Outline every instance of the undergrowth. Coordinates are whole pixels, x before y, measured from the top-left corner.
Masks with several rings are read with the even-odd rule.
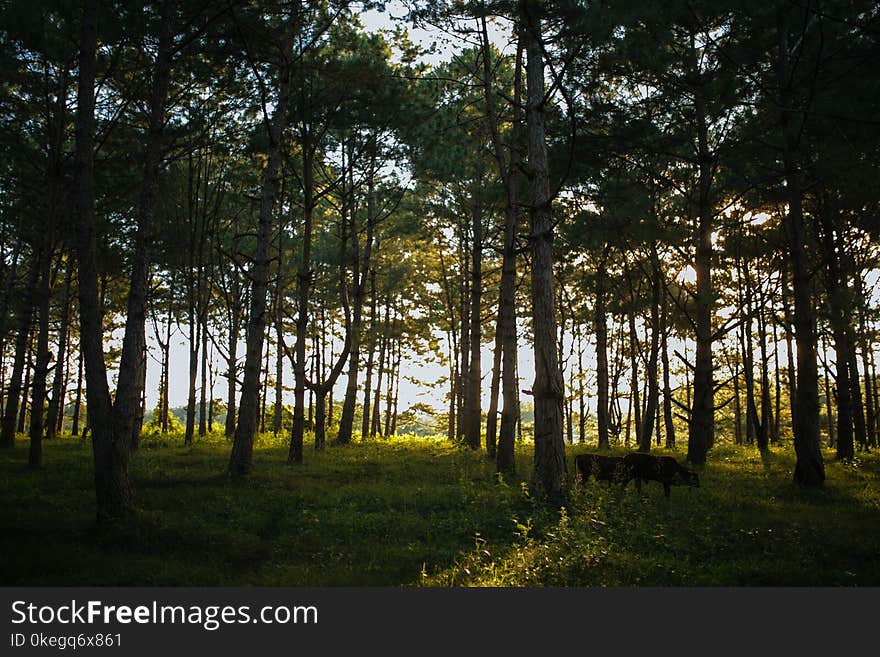
[[[5,585],[551,586],[728,585],[878,585],[880,566],[874,557],[880,526],[880,461],[872,453],[843,464],[826,455],[828,479],[823,489],[807,490],[792,485],[793,453],[781,447],[762,457],[751,448],[717,447],[700,473],[701,488],[674,488],[668,501],[659,484],[647,484],[640,495],[633,489],[595,481],[573,487],[563,509],[550,507],[534,497],[527,480],[531,470],[530,445],[517,448],[518,477],[502,481],[484,456],[437,439],[394,438],[306,452],[305,464],[287,466],[287,437],[265,434],[258,441],[253,475],[239,482],[225,477],[229,446],[222,434],[213,434],[185,447],[180,436],[145,439],[131,466],[137,512],[132,521],[110,527],[95,526],[90,444],[67,437],[47,443],[43,470],[26,470],[26,441],[0,453],[0,582]],[[588,450],[577,445],[569,453],[570,470],[574,453]]]

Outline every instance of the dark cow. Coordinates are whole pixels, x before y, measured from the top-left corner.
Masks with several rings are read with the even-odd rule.
[[[626,455],[623,459],[627,478],[625,484],[631,479],[636,479],[637,490],[641,491],[641,482],[646,481],[656,481],[663,484],[665,496],[669,498],[671,485],[685,485],[695,487],[700,487],[698,474],[680,465],[673,457],[665,456],[657,456],[644,453],[634,452]]]
[[[592,454],[580,454],[575,457],[576,470],[585,484],[591,475],[602,481],[613,481],[625,484],[629,479],[626,475],[623,457]]]

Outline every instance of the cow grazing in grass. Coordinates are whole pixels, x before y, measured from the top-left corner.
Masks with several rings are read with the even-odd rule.
[[[592,454],[580,454],[575,457],[576,470],[585,484],[592,474],[599,481],[613,481],[625,484],[629,479],[626,475],[626,468],[623,457]]]
[[[669,498],[671,485],[684,485],[694,487],[699,487],[699,478],[697,473],[682,466],[673,457],[665,456],[657,456],[644,453],[634,452],[626,455],[623,459],[627,479],[625,483],[628,483],[629,479],[635,479],[637,488],[641,492],[641,482],[646,481],[656,481],[663,484],[665,496]]]

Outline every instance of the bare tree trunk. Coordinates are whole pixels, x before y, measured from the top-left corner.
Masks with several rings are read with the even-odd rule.
[[[19,407],[22,396],[22,378],[26,361],[33,316],[33,308],[36,301],[35,295],[40,273],[38,254],[34,254],[26,284],[23,303],[20,311],[18,331],[16,339],[12,370],[7,391],[6,400],[0,433],[0,447],[9,448],[13,447],[17,426]]]
[[[652,273],[651,288],[652,294],[651,311],[651,342],[646,374],[647,393],[646,408],[644,416],[644,425],[641,432],[641,438],[640,451],[649,451],[658,408],[659,390],[657,372],[657,364],[660,345],[660,335],[663,330],[660,318],[661,288],[662,282],[659,256],[655,244],[652,249]]]
[[[562,430],[562,403],[564,396],[564,386],[557,358],[556,339],[556,316],[553,271],[552,237],[553,227],[551,215],[544,116],[545,108],[544,72],[541,19],[538,14],[539,2],[526,1],[523,6],[524,10],[527,62],[526,72],[527,86],[528,166],[530,178],[531,254],[531,279],[532,317],[534,341],[535,379],[532,389],[535,409],[534,432],[535,453],[534,464],[535,482],[543,494],[554,500],[562,497],[566,490],[566,464]]]
[[[668,298],[666,293],[662,294],[661,309],[661,355],[663,374],[663,413],[666,438],[665,446],[670,449],[675,447],[675,429],[673,421],[673,409],[672,392],[670,378],[670,367],[668,345],[668,337],[670,329],[668,317]]]
[[[385,303],[385,313],[382,334],[380,341],[380,349],[376,388],[374,397],[372,413],[372,422],[370,432],[370,438],[375,437],[377,433],[381,434],[380,417],[380,403],[383,380],[383,376],[386,368],[386,359],[388,348],[390,325],[390,299],[386,296]],[[454,402],[454,396],[451,396],[451,406]]]
[[[741,399],[741,387],[739,381],[740,377],[738,369],[734,366],[732,373],[734,393],[733,403],[734,415],[734,444],[739,445],[743,444],[742,422]]]
[[[820,486],[826,478],[819,440],[818,376],[816,352],[816,333],[814,325],[814,312],[810,295],[810,276],[806,251],[807,236],[805,230],[802,203],[802,176],[796,158],[801,130],[795,122],[791,84],[788,37],[787,7],[780,5],[778,31],[779,40],[780,116],[780,127],[783,139],[783,152],[788,210],[784,223],[787,234],[793,279],[795,333],[797,345],[797,400],[793,419],[794,439],[797,460],[793,478],[796,483],[809,486]]]
[[[610,449],[609,428],[609,378],[607,353],[606,294],[605,284],[607,276],[605,268],[605,257],[603,253],[603,258],[596,272],[595,287],[594,322],[596,338],[597,378],[597,410],[598,448],[603,449]]]
[[[354,198],[354,186],[352,157],[354,143],[349,143],[349,195],[350,231],[352,247],[354,298],[351,327],[348,381],[336,441],[339,444],[351,443],[352,437],[359,378],[363,323],[362,317],[366,293],[367,277],[370,271],[375,219],[374,212],[374,177],[375,161],[374,156],[370,158],[367,185],[367,212],[366,239],[362,263],[359,245]]]
[[[26,427],[27,415],[29,407],[29,400],[31,388],[31,375],[33,371],[34,363],[34,343],[35,337],[34,332],[38,330],[38,326],[33,326],[28,336],[28,342],[27,353],[25,361],[24,381],[22,385],[21,399],[16,430],[17,433],[24,433]]]
[[[469,338],[470,353],[464,402],[463,435],[464,441],[471,449],[478,450],[481,446],[481,349],[482,345],[481,316],[482,281],[483,217],[482,205],[479,198],[474,198],[471,233],[472,240],[471,257],[471,266]],[[478,174],[478,188],[473,196],[477,197],[482,191],[482,169]]]
[[[283,270],[283,247],[284,227],[280,226],[278,235],[277,266],[274,309],[275,313],[274,319],[276,339],[275,370],[275,395],[273,419],[273,434],[277,436],[282,430],[283,394],[283,368],[284,346],[283,321],[283,291],[284,287]]]
[[[163,150],[162,139],[165,123],[165,105],[172,63],[175,7],[173,3],[163,3],[160,10],[161,20],[156,63],[153,72],[150,106],[150,117],[144,157],[144,168],[134,246],[124,335],[115,395],[113,405],[113,423],[118,436],[125,436],[129,446],[138,442],[140,427],[136,425],[143,392],[146,340],[146,321],[149,269],[151,261],[157,188]]]
[[[44,427],[44,407],[46,399],[48,370],[50,357],[49,348],[49,320],[51,289],[51,276],[52,247],[55,218],[50,216],[47,234],[42,238],[41,253],[39,258],[41,273],[36,293],[37,297],[36,308],[38,316],[37,346],[31,396],[30,439],[28,461],[29,468],[37,469],[42,467],[42,443]]]
[[[48,407],[46,422],[45,437],[49,440],[54,439],[59,431],[59,420],[63,421],[64,407],[64,393],[66,389],[64,378],[65,367],[69,337],[70,298],[72,281],[72,263],[68,262],[66,266],[65,279],[61,307],[61,316],[58,337],[58,352],[56,370],[54,374],[51,398]]]
[[[493,460],[496,458],[497,444],[498,407],[501,377],[501,362],[502,350],[501,325],[500,319],[496,321],[490,389],[490,397],[486,423],[486,439],[487,457]]]
[[[229,333],[229,341],[227,367],[227,408],[224,431],[227,438],[231,438],[235,432],[235,425],[237,414],[236,410],[237,366],[237,351],[239,328],[239,318],[237,308],[234,312],[230,322]]]
[[[261,363],[266,323],[266,309],[269,263],[268,253],[271,239],[273,212],[279,181],[279,171],[282,157],[281,145],[284,128],[286,124],[290,84],[289,63],[285,63],[280,70],[279,94],[268,131],[269,142],[266,165],[263,172],[256,250],[250,272],[252,286],[246,343],[245,363],[238,417],[228,469],[229,476],[246,476],[252,471],[253,447],[257,428]],[[295,19],[292,15],[288,20],[284,46],[292,44],[295,31]]]
[[[496,467],[498,472],[512,474],[515,469],[515,432],[520,417],[517,366],[517,336],[515,299],[516,267],[515,241],[519,207],[519,168],[521,163],[522,117],[522,61],[524,42],[521,26],[517,26],[517,43],[514,76],[513,122],[511,140],[506,164],[504,146],[501,139],[492,82],[491,48],[485,17],[481,21],[481,46],[483,65],[483,75],[487,122],[501,179],[505,189],[505,216],[503,237],[502,268],[499,295],[498,325],[496,329],[496,362],[500,358],[500,363],[493,368],[493,399],[497,405],[497,385],[495,371],[500,367],[502,398],[503,403],[497,444]],[[494,424],[498,406],[491,408],[487,422],[487,451],[491,440],[491,450],[495,450]]]
[[[304,220],[302,238],[302,257],[300,270],[297,279],[297,295],[298,307],[296,327],[297,334],[294,349],[295,360],[294,367],[294,408],[288,464],[302,463],[305,417],[306,363],[306,346],[309,318],[309,302],[313,271],[311,267],[311,259],[314,201],[313,162],[313,146],[310,142],[308,129],[304,128],[301,135],[303,143],[303,204]]]
[[[699,464],[705,463],[708,451],[714,443],[714,391],[712,345],[713,341],[712,320],[714,309],[714,299],[712,281],[712,269],[713,249],[712,243],[713,215],[710,197],[712,178],[712,159],[708,144],[708,132],[703,89],[698,87],[694,95],[694,104],[697,123],[697,134],[699,149],[699,167],[697,217],[697,243],[695,264],[696,276],[696,294],[694,299],[695,315],[695,340],[696,344],[693,389],[694,394],[689,426],[687,461]]]
[[[80,414],[82,402],[83,372],[83,361],[82,350],[81,347],[78,351],[77,363],[78,361],[77,386],[74,404],[71,434],[78,437],[80,430]]]
[[[83,0],[82,4],[76,125],[76,162],[78,189],[77,203],[78,209],[76,226],[79,280],[79,298],[81,347],[85,364],[89,423],[91,427],[98,520],[105,523],[132,513],[132,492],[128,470],[130,433],[113,432],[112,405],[104,361],[102,316],[98,286],[94,208],[95,203],[94,174],[95,92],[98,6],[96,0]]]
[[[635,442],[640,449],[643,445],[642,438],[642,427],[641,406],[639,393],[638,374],[638,359],[639,343],[636,330],[634,305],[635,299],[631,288],[631,297],[630,301],[631,305],[628,312],[630,356],[630,381],[631,385],[630,394],[630,409],[634,416]],[[648,436],[648,451],[650,448],[650,436]]]
[[[828,429],[828,446],[832,448],[836,447],[836,436],[832,397],[830,381],[831,377],[830,370],[825,360],[827,352],[827,347],[824,336],[821,337],[821,349],[823,357],[824,388],[826,400],[826,410]]]
[[[371,403],[372,385],[377,329],[376,272],[373,268],[370,272],[371,287],[370,296],[370,320],[368,350],[368,356],[366,366],[362,412],[361,438],[368,438],[371,418]]]
[[[207,419],[208,361],[208,334],[207,307],[202,310],[201,327],[201,370],[198,436],[204,436],[207,434]],[[202,302],[207,306],[207,298]]]

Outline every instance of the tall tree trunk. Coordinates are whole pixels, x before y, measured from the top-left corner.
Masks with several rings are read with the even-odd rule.
[[[584,353],[583,338],[583,326],[579,322],[577,330],[578,368],[577,374],[578,386],[578,400],[579,404],[578,415],[578,441],[581,445],[586,442],[586,437],[585,430],[587,417],[586,415],[585,392],[585,374],[583,360]]]
[[[739,445],[743,444],[742,423],[741,398],[741,387],[739,382],[740,378],[738,369],[734,367],[732,372],[734,393],[733,401],[734,415],[734,444]]]
[[[477,450],[481,447],[481,350],[482,345],[481,316],[482,283],[483,215],[482,203],[478,195],[482,193],[482,170],[477,176],[479,184],[473,195],[474,206],[472,216],[471,237],[472,235],[471,264],[469,339],[470,352],[467,375],[468,379],[464,402],[463,435],[465,444],[472,449]]]
[[[24,380],[22,386],[21,400],[17,422],[16,433],[24,433],[26,425],[31,387],[31,375],[33,371],[34,363],[34,349],[35,331],[38,330],[38,326],[34,326],[28,336],[28,344],[25,365]]]
[[[42,443],[44,427],[44,408],[46,399],[48,370],[50,357],[49,348],[49,315],[50,311],[52,246],[54,227],[54,217],[50,217],[47,233],[42,239],[41,252],[39,259],[41,272],[37,290],[36,308],[38,316],[38,324],[36,354],[31,395],[31,412],[29,432],[30,437],[28,463],[29,468],[36,469],[42,467]]]
[[[757,318],[758,322],[758,335],[761,364],[761,419],[758,445],[759,449],[767,449],[772,436],[771,431],[773,424],[773,413],[770,389],[769,366],[769,355],[767,347],[768,338],[764,299],[762,298],[758,310]]]
[[[597,382],[597,421],[598,443],[599,449],[610,449],[609,426],[609,376],[607,350],[607,339],[608,335],[606,311],[606,285],[607,272],[605,268],[605,254],[596,271],[595,286],[594,321],[596,340]]]
[[[498,472],[512,474],[515,468],[514,446],[517,423],[520,417],[517,369],[517,334],[515,296],[516,274],[516,255],[515,244],[519,205],[519,168],[521,164],[522,118],[522,57],[524,49],[524,40],[521,26],[517,26],[517,44],[514,75],[513,125],[510,145],[505,164],[505,150],[501,139],[492,82],[491,48],[485,17],[481,21],[481,46],[483,66],[483,83],[487,122],[501,179],[505,190],[505,215],[503,235],[502,268],[499,295],[498,325],[496,329],[496,360],[500,356],[502,403],[501,419],[497,444],[496,467]],[[493,450],[495,446],[494,431],[495,411],[491,409],[487,425],[487,448],[491,437]],[[493,369],[493,387],[497,385]],[[493,422],[491,435],[488,422]]]
[[[141,429],[136,423],[143,393],[146,340],[145,328],[147,306],[149,266],[151,262],[158,177],[162,159],[162,139],[165,123],[165,105],[173,55],[173,28],[175,7],[173,3],[162,3],[160,10],[161,19],[156,63],[153,72],[150,106],[150,116],[144,158],[144,169],[138,211],[137,231],[135,235],[125,328],[113,409],[114,430],[131,445],[137,442]]]
[[[530,181],[531,253],[531,288],[534,347],[535,379],[532,389],[535,410],[534,429],[535,456],[534,461],[535,482],[543,494],[553,499],[559,499],[566,491],[566,468],[565,451],[562,433],[562,403],[564,395],[564,386],[557,358],[556,339],[556,324],[552,245],[553,225],[551,213],[544,116],[545,108],[544,72],[541,19],[539,15],[540,3],[528,0],[523,5],[524,13],[527,61],[526,73],[527,90],[528,162]]]
[[[239,329],[239,317],[237,308],[233,310],[229,326],[229,339],[227,369],[227,407],[224,431],[227,438],[233,437],[235,430],[235,424],[237,416],[236,402],[237,374],[237,362],[238,356],[237,352]]]
[[[283,132],[286,123],[290,84],[289,63],[285,63],[280,70],[279,94],[268,130],[269,141],[266,166],[263,171],[256,249],[249,276],[252,282],[252,288],[246,340],[245,362],[238,417],[228,469],[229,476],[248,475],[252,469],[253,447],[257,428],[261,364],[266,323],[266,311],[269,265],[269,249],[271,238],[273,213],[279,182],[279,172],[282,156],[281,149]],[[292,44],[295,31],[295,19],[289,16],[284,46],[288,47]]]
[[[636,330],[634,305],[635,299],[631,288],[630,308],[628,312],[630,357],[630,411],[634,414],[635,442],[638,447],[642,448],[642,427],[641,406],[639,393],[638,372],[638,362],[639,342]],[[648,449],[650,449],[650,434],[648,439]]]
[[[95,206],[94,172],[95,92],[98,6],[96,0],[82,0],[76,124],[76,164],[78,188],[77,203],[78,209],[76,226],[79,280],[79,299],[81,347],[85,364],[89,422],[91,426],[98,522],[110,521],[130,514],[132,510],[132,492],[128,470],[130,433],[115,432],[112,420],[112,405],[104,361],[102,316],[98,285],[94,210]]]
[[[663,375],[663,411],[665,434],[665,446],[670,449],[675,447],[675,429],[673,419],[673,409],[672,392],[670,378],[670,369],[668,339],[670,329],[668,317],[668,296],[664,291],[661,302],[661,356]]]
[[[791,90],[791,69],[788,40],[787,6],[780,5],[778,14],[780,101],[780,127],[783,139],[783,153],[788,211],[784,222],[787,235],[793,280],[795,334],[797,345],[797,400],[793,419],[794,441],[797,459],[793,478],[796,483],[808,486],[820,486],[825,480],[825,470],[819,442],[819,407],[818,396],[817,343],[814,322],[814,311],[810,294],[810,275],[806,250],[807,236],[805,230],[802,203],[802,176],[796,157],[801,130],[795,120],[794,99]]]
[[[66,389],[64,378],[65,367],[63,365],[67,359],[67,349],[69,337],[70,300],[73,265],[68,261],[66,265],[65,279],[61,307],[61,315],[58,336],[58,350],[57,363],[52,386],[52,395],[48,407],[45,432],[45,437],[49,440],[54,439],[59,431],[59,420],[63,420],[64,408],[64,393]]]
[[[657,372],[657,364],[660,347],[660,335],[663,330],[660,318],[660,312],[662,276],[659,255],[655,244],[652,248],[651,313],[651,343],[646,373],[647,395],[644,423],[641,433],[640,451],[649,451],[658,407],[659,390]]]
[[[313,163],[314,155],[313,146],[310,142],[308,129],[304,128],[301,133],[303,154],[303,208],[304,218],[302,238],[302,259],[297,278],[297,312],[294,372],[294,409],[288,463],[302,463],[305,420],[306,360],[306,346],[309,318],[309,302],[313,272],[311,262],[314,198]]]
[[[169,401],[170,373],[170,345],[174,295],[173,292],[173,284],[169,288],[169,296],[165,328],[166,332],[165,341],[163,347],[163,374],[160,393],[160,412],[161,432],[166,435],[169,429],[170,414]]]
[[[189,347],[188,392],[185,431],[184,444],[188,446],[192,444],[195,432],[196,394],[196,383],[198,375],[198,371],[200,344],[200,324],[197,320],[198,313],[195,306],[195,301],[191,295],[189,313]]]
[[[350,224],[350,232],[352,244],[352,251],[354,298],[350,331],[350,349],[348,378],[336,443],[346,444],[351,442],[353,430],[358,387],[363,326],[363,308],[365,303],[367,279],[370,271],[373,242],[373,231],[375,222],[374,209],[374,186],[375,160],[370,158],[367,185],[367,214],[366,237],[362,262],[360,252],[354,198],[353,164],[352,160],[354,143],[350,141],[349,150],[349,191],[351,198],[349,202]]]
[[[774,349],[774,405],[773,422],[771,426],[771,430],[770,439],[771,443],[778,443],[780,436],[781,391],[781,377],[779,361],[779,342],[777,332],[777,321],[774,316],[771,320],[772,334]]]
[[[36,290],[40,275],[39,254],[35,252],[25,287],[24,298],[18,318],[19,322],[14,354],[12,371],[9,381],[0,434],[0,447],[10,448],[14,446],[20,402],[22,397],[22,377],[24,372],[32,326],[33,308],[36,302]]]
[[[833,221],[829,215],[832,211],[827,205],[827,196],[823,194],[823,206],[821,212],[823,229],[822,240],[825,252],[826,285],[835,353],[836,369],[837,413],[837,428],[836,455],[838,459],[851,459],[854,455],[854,421],[856,412],[853,394],[855,387],[851,383],[850,354],[852,350],[849,322],[850,312],[847,302],[848,291],[843,270],[843,264],[835,242]]]
[[[385,312],[382,332],[381,336],[376,388],[373,403],[370,436],[371,438],[381,433],[380,420],[380,403],[383,380],[383,376],[386,369],[386,358],[388,349],[390,325],[390,299],[386,296],[385,303]],[[450,400],[451,408],[454,403],[454,396],[450,396]]]
[[[80,431],[80,414],[82,402],[83,372],[83,363],[82,348],[78,349],[77,365],[77,385],[72,420],[72,427],[71,432],[73,436],[78,436]]]
[[[498,409],[501,375],[502,338],[500,318],[496,322],[490,388],[490,396],[486,424],[486,446],[488,459],[496,459],[497,447]]]
[[[708,144],[708,132],[705,103],[702,87],[695,89],[694,102],[697,125],[697,138],[699,150],[699,175],[698,182],[696,258],[694,263],[696,272],[696,294],[694,300],[696,346],[693,385],[693,399],[689,427],[687,461],[701,465],[706,462],[707,453],[714,443],[714,389],[712,347],[713,339],[712,320],[714,309],[712,274],[713,249],[712,242],[713,218],[710,195],[712,180],[712,157]]]
[[[283,315],[283,291],[284,287],[283,270],[283,245],[284,229],[282,225],[278,232],[277,266],[274,309],[275,313],[274,319],[276,339],[275,368],[275,395],[273,419],[273,434],[277,436],[282,432],[283,394],[283,368],[284,346]]]
[[[201,369],[198,436],[204,436],[207,434],[207,422],[208,362],[208,334],[207,307],[202,310],[200,335],[201,333]],[[203,303],[207,304],[207,298]]]
[[[860,338],[862,349],[862,363],[864,374],[864,389],[866,428],[868,444],[874,448],[877,444],[876,421],[876,412],[869,358],[869,347],[864,317],[862,315],[861,328],[861,334]]]
[[[831,449],[836,447],[836,436],[835,423],[833,411],[833,402],[830,382],[831,378],[830,368],[825,360],[827,353],[827,347],[824,335],[821,335],[821,352],[823,356],[824,389],[826,401],[826,412],[828,431],[828,445]]]
[[[362,411],[361,438],[368,438],[371,418],[371,404],[372,384],[376,344],[377,326],[376,269],[370,269],[370,276],[371,285],[370,290],[370,318],[368,352],[366,367]]]

